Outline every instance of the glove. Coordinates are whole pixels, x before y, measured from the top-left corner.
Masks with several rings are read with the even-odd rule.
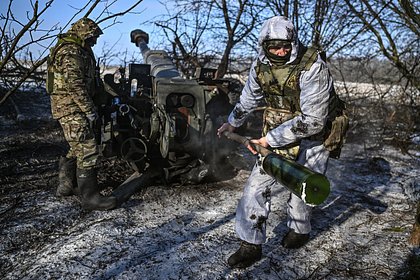
[[[95,124],[96,119],[97,121],[98,116],[96,112],[91,113],[87,114],[86,113],[86,117],[88,121],[89,125],[90,128],[93,129]]]

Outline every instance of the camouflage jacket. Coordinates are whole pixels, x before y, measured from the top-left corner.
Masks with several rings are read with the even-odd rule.
[[[300,114],[299,114],[275,127],[271,130],[267,132],[267,142],[272,147],[284,147],[294,143],[302,139],[310,137],[321,132],[327,120],[329,104],[330,94],[333,88],[332,78],[324,61],[319,56],[310,68],[310,69],[301,73],[298,83],[300,90],[299,102]],[[242,125],[249,114],[257,107],[265,103],[266,94],[264,93],[256,71],[256,67],[259,62],[257,58],[254,62],[250,70],[249,76],[241,95],[240,100],[236,105],[232,112],[229,116],[228,121],[232,126],[237,127]]]
[[[54,75],[53,90],[51,94],[51,108],[53,117],[57,119],[71,114],[78,113],[90,114],[96,112],[96,108],[92,99],[96,91],[95,78],[95,69],[96,63],[94,55],[90,47],[83,47],[76,42],[63,41],[56,48],[57,50],[52,61]]]

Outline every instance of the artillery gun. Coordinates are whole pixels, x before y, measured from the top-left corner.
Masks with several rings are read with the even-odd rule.
[[[216,130],[226,119],[234,104],[229,95],[238,94],[238,84],[226,79],[215,79],[215,70],[202,68],[196,70],[196,77],[192,79],[183,78],[166,52],[161,50],[151,50],[148,46],[148,34],[138,29],[131,32],[131,42],[135,43],[142,53],[144,64],[133,63],[129,65],[128,77],[125,73],[125,69],[120,69],[119,78],[115,80],[115,75],[109,74],[104,76],[105,93],[97,98],[100,116],[100,122],[97,126],[97,132],[100,146],[105,157],[118,156],[126,160],[137,174],[143,173],[151,167],[159,169],[166,182],[177,180],[193,182],[199,182],[214,172],[219,164],[234,147],[232,142],[225,139],[219,139],[216,135]]]

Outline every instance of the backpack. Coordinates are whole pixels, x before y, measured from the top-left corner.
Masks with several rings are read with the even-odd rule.
[[[340,99],[338,95],[335,92],[335,99],[337,100],[330,103],[330,110],[336,111],[329,115],[327,120],[323,143],[325,147],[330,153],[330,157],[335,158],[339,158],[340,156],[342,147],[345,141],[346,136],[349,126],[349,118],[346,112],[346,105],[344,101]]]
[[[65,34],[63,35],[59,35],[58,37],[58,41],[56,45],[50,49],[50,51],[49,55],[47,59],[47,65],[46,86],[46,90],[48,94],[52,94],[53,90],[54,82],[54,68],[53,66],[56,55],[59,49],[61,49],[64,45],[71,44],[76,44],[80,45],[82,44],[82,40],[76,37],[66,36]]]
[[[340,156],[342,147],[344,144],[346,136],[349,126],[349,118],[346,109],[346,103],[340,98],[335,89],[333,84],[332,93],[334,97],[330,102],[329,107],[329,115],[327,120],[323,143],[325,147],[330,153],[330,158],[339,158]],[[320,56],[323,61],[327,63],[326,55],[326,51],[319,51]]]

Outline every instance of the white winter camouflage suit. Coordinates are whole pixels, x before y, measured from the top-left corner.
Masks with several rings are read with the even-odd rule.
[[[297,162],[317,172],[325,174],[330,152],[326,150],[321,141],[313,141],[306,138],[321,132],[325,124],[328,113],[328,103],[333,84],[332,78],[325,63],[319,56],[308,71],[302,71],[299,82],[300,88],[300,102],[301,114],[285,122],[268,132],[266,136],[269,146],[275,148],[284,146],[300,140],[301,141],[297,158]],[[269,214],[271,204],[270,197],[272,188],[282,188],[281,184],[261,170],[261,166],[257,161],[244,188],[243,195],[238,205],[236,215],[236,231],[240,239],[255,244],[263,244],[266,239],[266,229],[265,222]],[[290,63],[297,58],[299,43],[296,32],[291,22],[282,16],[277,16],[266,21],[263,26],[258,41],[260,48],[259,55],[251,67],[248,79],[238,102],[227,120],[234,128],[242,125],[247,117],[264,99],[263,93],[259,84],[255,68],[258,60],[262,63],[270,63],[261,46],[263,41],[267,39],[287,39],[294,38],[290,59],[286,64]],[[288,220],[287,225],[297,233],[306,234],[311,231],[310,217],[312,208],[304,203],[300,198],[291,193],[287,205]],[[295,128],[302,124],[308,128],[304,131]]]

